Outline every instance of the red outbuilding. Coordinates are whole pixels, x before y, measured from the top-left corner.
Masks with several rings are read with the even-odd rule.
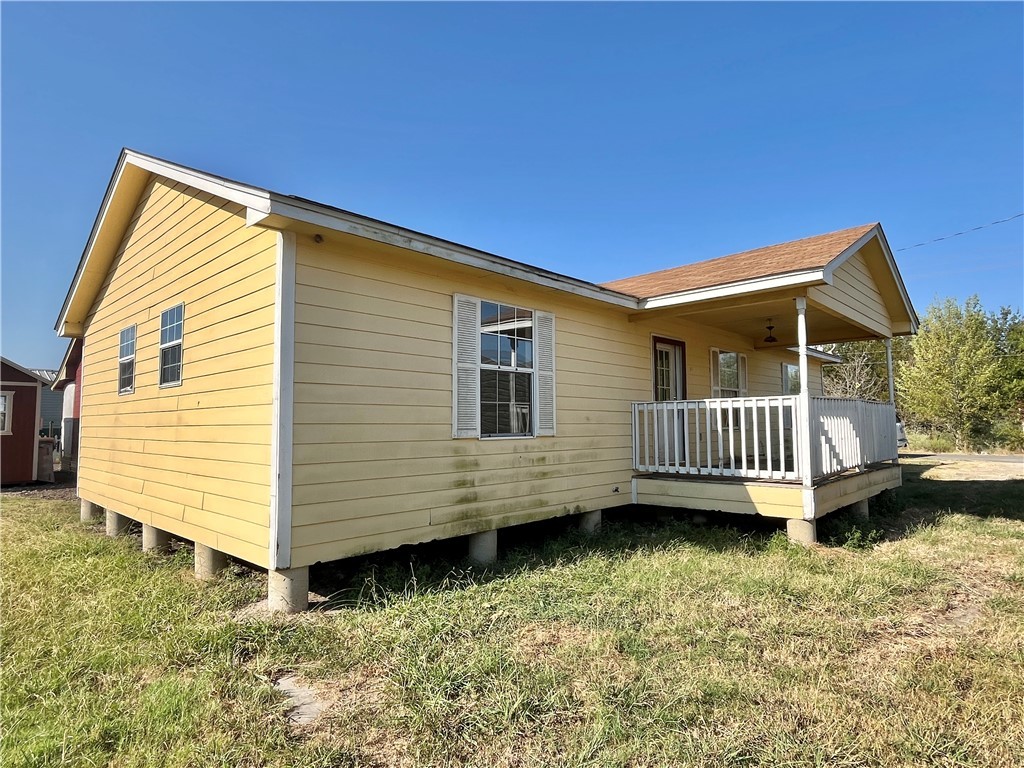
[[[38,479],[39,433],[43,380],[27,369],[0,356],[0,484],[5,485],[34,482]]]

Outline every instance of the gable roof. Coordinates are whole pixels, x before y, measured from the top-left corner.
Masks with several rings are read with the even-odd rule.
[[[832,271],[865,244],[877,237],[913,330],[918,321],[879,224],[872,224],[608,283],[602,285],[546,270],[328,205],[242,183],[123,148],[54,328],[61,336],[78,337],[84,333],[84,323],[112,263],[145,185],[155,176],[164,177],[238,204],[246,208],[246,225],[285,229],[297,223],[322,227],[537,284],[625,308],[639,310],[701,301],[707,298],[747,294],[783,287],[826,284],[832,281]]]
[[[606,287],[645,299],[702,288],[715,287],[786,274],[821,270],[879,224],[873,223],[747,251],[604,283]]]
[[[21,366],[5,357],[0,357],[0,361],[21,373],[29,377],[34,379],[40,383],[44,383],[48,384],[49,382],[40,375],[39,373]]]
[[[138,152],[126,148],[122,150],[55,326],[59,335],[74,337],[82,334],[82,326],[110,266],[143,188],[152,175],[165,177],[246,207],[246,225],[276,226],[288,221],[303,222],[393,245],[447,260],[510,276],[628,308],[637,308],[635,298],[584,280],[574,278],[321,203],[245,184]]]

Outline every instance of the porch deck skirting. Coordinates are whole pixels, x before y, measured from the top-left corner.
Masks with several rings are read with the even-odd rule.
[[[846,505],[856,503],[901,484],[896,435],[896,414],[891,402],[783,395],[633,403],[633,498],[637,503],[810,520]],[[801,430],[810,437],[801,449]]]
[[[633,480],[633,499],[638,504],[741,514],[751,514],[784,519],[815,519],[841,508],[870,498],[884,491],[901,486],[901,470],[898,465],[883,463],[818,481],[809,491],[799,484],[790,482],[770,482],[737,478],[666,475],[637,475]]]

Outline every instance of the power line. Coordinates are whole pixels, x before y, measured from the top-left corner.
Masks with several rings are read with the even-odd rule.
[[[1023,212],[1007,218],[995,221],[959,232],[951,234],[913,245],[897,249],[896,252],[904,251],[920,247],[966,234],[999,224],[1008,222],[1024,216]]]

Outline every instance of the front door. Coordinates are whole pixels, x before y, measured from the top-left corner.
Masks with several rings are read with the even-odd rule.
[[[656,337],[653,340],[653,377],[654,399],[658,402],[684,400],[686,397],[685,372],[685,346],[683,342]],[[665,457],[670,464],[675,464],[684,459],[685,449],[683,445],[678,444],[687,427],[686,410],[676,410],[677,423],[661,436],[660,455]]]
[[[653,377],[654,391],[654,400],[659,401],[684,400],[686,396],[685,375],[685,343],[678,341],[654,337],[653,359],[654,363]]]

